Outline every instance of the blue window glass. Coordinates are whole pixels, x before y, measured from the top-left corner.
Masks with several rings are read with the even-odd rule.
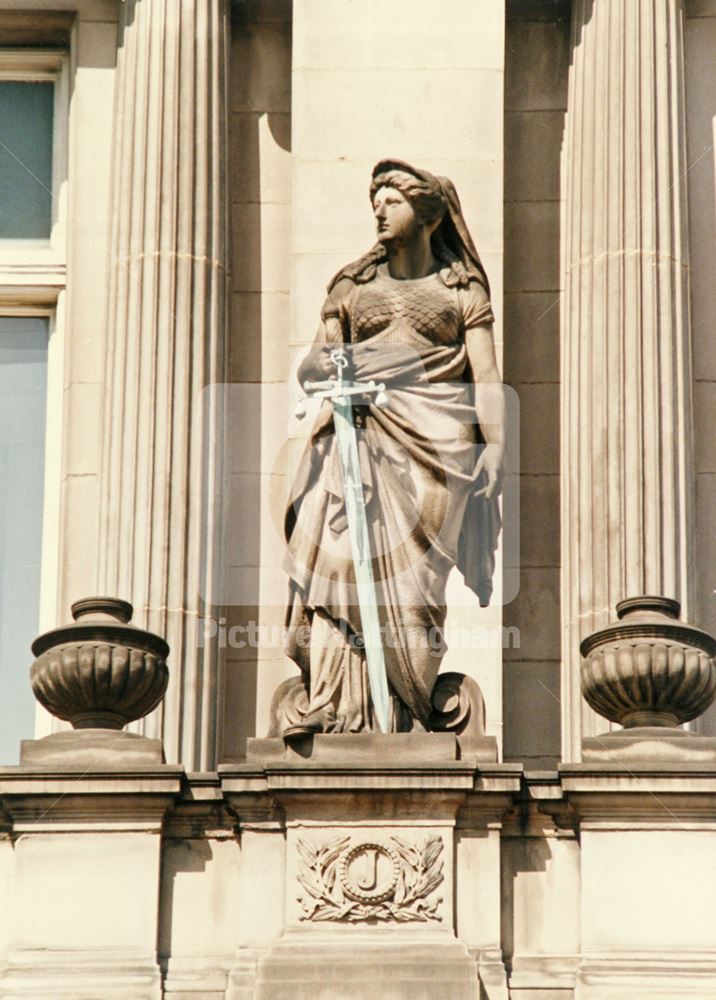
[[[0,239],[49,239],[52,225],[52,167],[54,87],[53,83],[0,81]]]
[[[33,737],[35,704],[29,683],[29,670],[32,660],[30,643],[38,633],[44,478],[45,430],[47,383],[48,323],[46,318],[0,316],[0,701],[3,723],[0,727],[0,764],[17,763],[20,739]]]

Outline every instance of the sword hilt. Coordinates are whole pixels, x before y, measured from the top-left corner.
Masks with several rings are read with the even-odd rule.
[[[294,413],[297,419],[304,419],[306,412],[305,401],[310,398],[328,399],[332,402],[356,396],[368,396],[375,395],[374,401],[377,406],[384,407],[389,403],[384,383],[378,383],[373,380],[364,383],[358,382],[344,382],[343,373],[350,363],[344,348],[338,347],[331,350],[330,359],[336,366],[336,377],[326,380],[315,382],[306,382],[304,386],[305,392],[300,397]]]
[[[338,377],[341,378],[342,370],[348,367],[349,361],[344,349],[342,347],[336,348],[331,351],[330,356],[331,361],[336,365]]]

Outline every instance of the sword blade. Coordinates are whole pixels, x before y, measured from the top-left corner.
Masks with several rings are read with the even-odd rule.
[[[346,513],[354,565],[371,697],[379,725],[383,732],[389,732],[389,694],[377,604],[377,595],[372,565],[370,539],[366,515],[356,434],[350,398],[338,396],[332,399],[335,430],[341,465]]]

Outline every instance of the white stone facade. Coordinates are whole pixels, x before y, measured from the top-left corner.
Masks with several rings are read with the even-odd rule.
[[[579,641],[613,621],[618,600],[649,592],[680,600],[686,618],[716,632],[716,439],[709,431],[716,404],[716,131],[716,0],[456,0],[442,8],[420,0],[0,0],[0,52],[60,52],[66,78],[65,251],[62,262],[25,268],[0,255],[0,312],[41,306],[54,315],[40,630],[67,622],[71,603],[96,591],[132,601],[135,623],[168,639],[170,688],[160,708],[131,728],[163,743],[166,763],[87,756],[0,770],[0,999],[227,1000],[448,998],[453,1000],[666,1000],[716,997],[716,764],[709,740],[671,759],[658,748],[635,762],[582,760],[582,741],[610,728],[581,698]],[[247,740],[267,734],[272,693],[296,670],[280,646],[285,601],[280,508],[304,433],[292,417],[298,359],[315,330],[327,280],[374,242],[367,190],[372,165],[392,155],[453,179],[491,284],[499,362],[519,401],[519,539],[519,590],[483,610],[455,578],[450,580],[448,616],[455,636],[443,668],[469,674],[482,689],[499,760],[460,759],[449,735],[345,760],[246,757]],[[364,919],[349,866],[365,853],[385,879],[435,872],[436,885],[390,914]],[[305,852],[327,850],[336,846],[345,910],[317,921],[304,907]],[[716,736],[716,707],[689,726],[702,737]],[[65,727],[39,709],[36,737]],[[498,593],[515,567],[498,558]]]

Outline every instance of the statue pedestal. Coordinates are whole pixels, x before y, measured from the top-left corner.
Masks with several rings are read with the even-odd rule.
[[[716,890],[716,766],[712,763],[642,763],[598,763],[570,764],[560,767],[561,786],[573,824],[578,827],[581,847],[581,955],[574,1000],[672,1000],[676,997],[712,998],[716,981],[716,924],[713,919]]]
[[[339,763],[357,764],[362,761],[369,763],[397,761],[402,765],[431,763],[470,759],[474,762],[497,763],[497,744],[495,738],[487,735],[438,733],[400,733],[316,734],[288,744],[282,738],[249,738],[247,748],[247,762],[252,763],[310,760],[315,764],[322,762],[332,765]]]
[[[423,1000],[439,995],[446,1000],[507,1000],[506,974],[500,955],[500,825],[520,788],[521,766],[459,760],[456,737],[443,734],[358,735],[317,738],[302,756],[292,748],[285,755],[276,741],[254,741],[247,764],[220,767],[222,790],[240,820],[242,856],[242,897],[247,901],[236,962],[231,974],[227,1000],[307,1000],[329,995],[332,1000],[356,1000],[381,998]]]

